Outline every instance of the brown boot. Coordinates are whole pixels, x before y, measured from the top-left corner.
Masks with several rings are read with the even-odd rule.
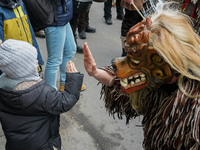
[[[59,89],[60,92],[64,91],[65,85],[61,85],[61,83]]]
[[[86,88],[86,86],[82,84],[81,91],[84,91]]]

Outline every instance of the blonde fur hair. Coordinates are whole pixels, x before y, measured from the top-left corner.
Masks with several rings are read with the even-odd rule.
[[[200,81],[200,39],[198,35],[194,32],[192,27],[191,25],[191,21],[189,17],[178,11],[171,10],[167,9],[169,10],[162,10],[161,12],[153,14],[151,17],[152,23],[151,29],[149,37],[149,44],[153,46],[158,52],[165,61],[175,70],[180,74],[178,81],[179,88],[188,96],[193,97],[193,96],[187,94],[182,87],[184,77]]]

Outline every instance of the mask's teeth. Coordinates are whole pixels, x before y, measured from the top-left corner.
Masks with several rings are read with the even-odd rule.
[[[146,79],[147,78],[143,77],[142,76],[141,81],[146,81]]]
[[[131,76],[128,78],[129,80],[133,79],[133,76]]]
[[[139,83],[141,80],[140,79],[136,79],[135,82],[135,83]]]
[[[135,84],[132,80],[130,84],[131,86]]]
[[[141,82],[142,81],[146,81],[146,79],[145,74],[139,74],[141,75],[137,75],[128,77],[128,79],[127,78],[123,79],[120,80],[120,83],[122,87],[127,87],[128,85],[128,81],[128,80],[132,80],[133,81],[131,81],[129,84],[132,86],[135,84],[137,84]],[[132,79],[134,78],[135,81],[134,82]],[[138,78],[139,77],[141,78]]]
[[[141,74],[140,77],[145,77],[145,74]]]
[[[135,63],[135,64],[139,64],[141,62],[138,60],[136,60],[132,58],[131,57],[131,61]]]
[[[122,82],[125,82],[123,83],[128,84],[128,82],[127,78],[123,79],[122,78]]]
[[[139,76],[140,75],[135,75],[134,78],[138,78]]]
[[[122,87],[124,87],[128,86],[128,83],[124,83],[123,80],[120,80],[120,83]],[[126,80],[127,80],[127,79],[126,78]]]

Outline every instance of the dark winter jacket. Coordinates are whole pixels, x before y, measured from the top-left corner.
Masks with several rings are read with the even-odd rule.
[[[19,91],[17,91],[0,88],[0,119],[5,136],[7,141],[6,146],[6,150],[53,150],[53,145],[60,150],[61,146],[61,141],[59,133],[59,115],[64,112],[66,112],[72,108],[79,99],[83,78],[83,75],[79,73],[67,73],[65,88],[63,92],[56,91],[55,89],[45,84],[44,80],[41,81],[27,89]]]
[[[56,10],[57,10],[56,12],[57,16],[57,20],[55,20],[53,24],[49,26],[62,26],[66,24],[70,21],[73,16],[73,4],[72,0],[55,0],[57,8]],[[49,1],[50,3],[50,0]]]

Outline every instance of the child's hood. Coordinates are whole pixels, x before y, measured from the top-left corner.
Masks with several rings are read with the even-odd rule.
[[[11,108],[18,109],[24,109],[28,107],[37,100],[40,95],[41,94],[43,90],[45,85],[45,81],[43,80],[41,81],[27,89],[19,91],[10,90],[2,88],[0,88],[0,101],[7,106]]]

